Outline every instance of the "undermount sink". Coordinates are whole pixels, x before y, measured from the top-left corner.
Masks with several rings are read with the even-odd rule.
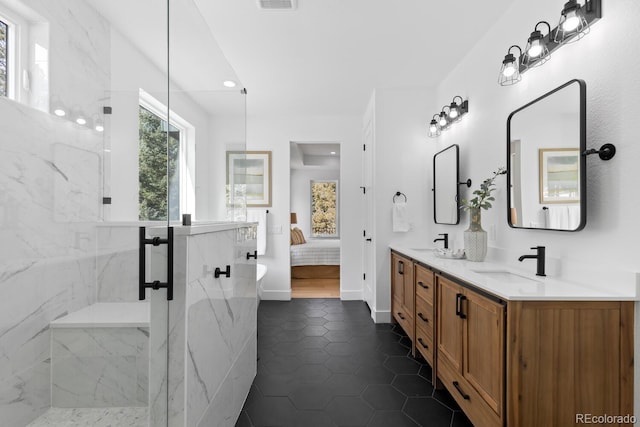
[[[542,282],[536,280],[517,274],[504,270],[471,270],[475,273],[480,274],[494,280],[516,285],[523,284],[538,284]]]

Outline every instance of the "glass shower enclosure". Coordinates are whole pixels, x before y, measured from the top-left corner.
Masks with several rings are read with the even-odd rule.
[[[246,216],[242,189],[231,197],[227,188],[226,151],[245,151],[246,92],[218,47],[195,0],[56,0],[0,0],[0,251],[0,420],[7,426],[84,425],[173,426],[167,412],[169,355],[168,337],[171,271],[169,245],[172,228],[189,219],[192,223],[232,221]],[[236,81],[234,89],[223,86],[224,80]]]

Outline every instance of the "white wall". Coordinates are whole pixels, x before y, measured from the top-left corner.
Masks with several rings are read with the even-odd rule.
[[[346,299],[362,299],[360,263],[360,202],[359,189],[361,177],[361,117],[256,117],[250,116],[247,121],[247,150],[265,150],[272,151],[272,205],[269,217],[271,232],[268,236],[267,253],[258,261],[267,265],[268,271],[264,279],[261,298],[290,300],[289,214],[290,210],[290,141],[333,141],[341,143],[341,170],[340,203],[342,208],[341,215],[341,298]]]
[[[311,200],[311,195],[310,182],[318,180],[340,180],[340,171],[335,169],[293,169],[291,172],[291,211],[296,213],[298,222],[296,226],[301,229],[306,239],[311,237],[311,226],[310,228],[311,216],[310,206]],[[339,181],[338,186],[338,194],[340,197],[341,191],[341,184]],[[342,213],[342,208],[339,204],[339,217]]]

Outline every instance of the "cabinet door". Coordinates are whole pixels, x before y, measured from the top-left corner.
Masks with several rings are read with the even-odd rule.
[[[463,377],[472,385],[485,401],[498,415],[502,414],[504,395],[504,376],[505,362],[504,358],[505,340],[505,309],[504,305],[484,297],[466,288],[461,303],[462,317],[465,318],[463,324]]]
[[[436,276],[437,284],[437,339],[438,361],[445,361],[457,372],[461,372],[462,358],[462,318],[458,316],[460,296],[462,295],[462,288],[454,283],[440,276]]]

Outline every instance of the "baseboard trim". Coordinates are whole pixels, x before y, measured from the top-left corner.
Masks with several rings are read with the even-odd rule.
[[[340,295],[340,299],[343,300],[363,300],[363,294],[362,290],[349,291],[341,290]]]
[[[391,323],[391,311],[389,310],[372,310],[371,315],[371,316],[375,323]]]
[[[291,290],[268,290],[262,289],[260,293],[260,300],[264,300],[288,301],[291,300]]]

